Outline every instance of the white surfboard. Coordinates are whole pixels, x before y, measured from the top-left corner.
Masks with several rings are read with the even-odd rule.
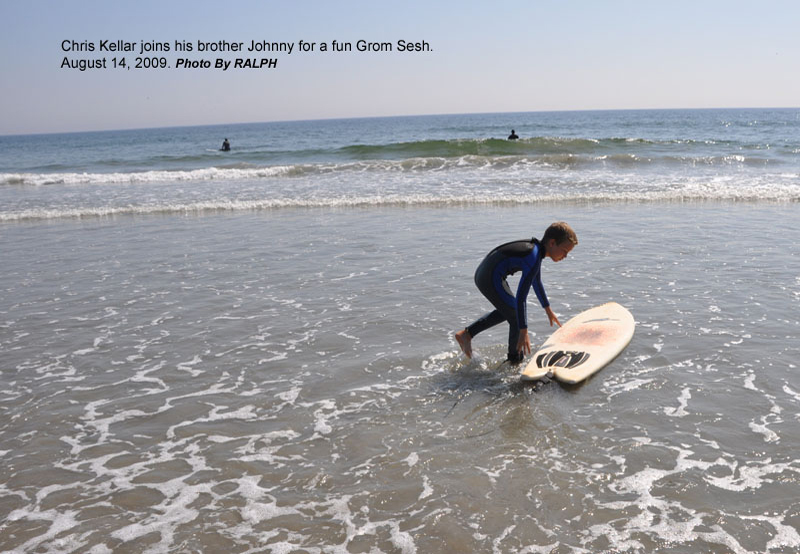
[[[612,361],[630,342],[634,333],[635,321],[630,312],[618,303],[611,302],[587,310],[574,317],[553,333],[545,343],[534,355],[521,374],[522,380],[537,380],[551,374],[558,380],[567,383],[577,383],[587,378]]]

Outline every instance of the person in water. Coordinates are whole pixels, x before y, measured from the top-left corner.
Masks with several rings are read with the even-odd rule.
[[[224,151],[230,151],[231,147],[230,148],[230,143],[228,139],[229,138],[225,138],[222,144],[221,150]]]
[[[519,139],[519,136],[516,134],[514,129],[512,129],[511,132],[512,133],[508,136],[508,140],[515,140]]]
[[[467,358],[472,356],[471,341],[477,334],[505,321],[509,323],[508,360],[515,364],[521,362],[525,355],[532,351],[528,332],[526,304],[529,291],[532,287],[539,302],[544,309],[551,325],[562,326],[551,308],[541,281],[541,263],[546,257],[556,262],[563,260],[578,243],[576,232],[565,222],[555,222],[547,228],[541,241],[535,239],[514,241],[498,246],[487,255],[477,268],[474,279],[479,290],[492,304],[495,309],[455,334],[455,338]],[[511,293],[506,277],[522,270],[516,294]]]

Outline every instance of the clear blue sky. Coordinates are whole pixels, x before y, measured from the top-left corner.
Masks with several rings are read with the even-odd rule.
[[[797,107],[800,103],[800,1],[681,0],[644,1],[636,0],[403,1],[257,0],[139,0],[126,2],[103,0],[0,0],[0,134],[53,132],[304,119],[447,113],[604,109],[739,107]],[[421,53],[297,53],[276,55],[278,68],[270,70],[79,70],[59,68],[64,57],[98,59],[124,55],[130,65],[138,53],[62,52],[62,40],[87,41],[97,44],[103,39],[131,41],[219,41],[352,42],[362,39],[375,42],[427,41],[434,51]],[[250,58],[251,53],[189,53],[191,59]],[[172,65],[178,56],[173,50],[166,55]]]

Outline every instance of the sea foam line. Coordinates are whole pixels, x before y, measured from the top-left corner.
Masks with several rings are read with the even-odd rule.
[[[233,168],[220,168],[214,167],[191,170],[157,170],[134,172],[96,173],[0,173],[0,185],[31,185],[38,186],[68,184],[121,184],[159,182],[175,182],[221,180],[233,180],[267,178],[289,174],[303,166],[282,165],[247,169]]]
[[[199,202],[63,208],[38,208],[0,213],[0,222],[16,222],[38,220],[96,218],[122,216],[186,214],[200,214],[206,212],[226,212],[315,208],[446,207],[471,206],[505,206],[559,203],[576,204],[593,203],[623,204],[636,203],[684,203],[714,201],[790,203],[800,201],[800,191],[776,188],[771,190],[685,189],[666,191],[576,193],[572,194],[510,195],[484,196],[477,194],[464,196],[419,194],[405,195],[348,196],[324,198],[286,198],[255,200],[212,200]]]

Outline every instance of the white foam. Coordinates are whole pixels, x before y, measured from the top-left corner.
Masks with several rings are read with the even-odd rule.
[[[637,378],[614,385],[609,384],[605,385],[612,390],[611,391],[608,396],[609,399],[617,395],[639,389],[653,382],[655,379],[645,379]]]
[[[775,528],[776,532],[775,536],[767,543],[767,550],[770,551],[774,549],[785,550],[790,547],[796,551],[800,546],[800,534],[794,526],[784,524],[780,517],[741,516],[745,519],[751,519],[767,523]]]
[[[729,534],[719,525],[712,525],[711,528],[715,530],[711,532],[699,531],[697,532],[697,536],[702,538],[706,541],[713,544],[719,544],[727,547],[735,554],[751,554],[748,550],[742,547],[740,543]]]
[[[170,488],[162,484],[158,489],[166,493],[167,498],[159,507],[159,513],[143,520],[111,532],[111,536],[125,542],[133,541],[143,536],[153,533],[158,533],[161,538],[157,545],[150,548],[147,552],[167,552],[174,541],[176,529],[181,525],[189,524],[197,518],[198,510],[190,507],[198,498],[202,494],[211,492],[208,484],[191,486],[184,484],[181,478],[168,483],[176,492],[171,494]]]
[[[247,444],[237,449],[236,452],[240,461],[248,462],[253,461],[261,461],[273,463],[279,465],[285,461],[292,461],[285,457],[279,458],[276,454],[284,444],[296,440],[300,437],[299,433],[293,430],[288,429],[286,430],[274,431],[262,434],[249,436]],[[212,439],[215,442],[229,442],[223,437],[216,437]],[[243,437],[238,437],[234,440],[239,440]],[[272,443],[278,442],[282,443],[276,445]]]
[[[430,483],[430,480],[426,474],[423,478],[423,491],[419,494],[418,501],[429,497],[434,494],[434,490]]]
[[[302,389],[300,386],[296,386],[289,390],[274,395],[281,400],[286,404],[294,405]],[[284,406],[279,406],[279,410]]]
[[[783,385],[783,391],[790,396],[796,401],[800,402],[800,393],[792,389],[787,385]]]
[[[278,506],[278,500],[272,497],[268,502],[258,501],[264,494],[260,492],[248,497],[249,490],[240,487],[239,491],[247,500],[246,505],[240,511],[243,518],[251,524],[255,525],[267,520],[288,515],[302,515],[302,512],[295,508],[290,506]],[[250,489],[254,490],[258,488],[255,484]],[[257,480],[261,478],[254,478]]]
[[[755,490],[759,488],[768,480],[766,476],[779,474],[785,471],[797,472],[791,463],[773,463],[770,458],[760,462],[756,461],[751,462],[747,465],[739,467],[738,462],[734,461],[729,464],[731,475],[717,477],[706,475],[704,478],[708,483],[725,490],[740,492],[747,490]]]
[[[338,416],[338,412],[336,409],[336,403],[332,400],[324,400],[317,403],[322,405],[314,411],[315,422],[314,427],[314,431],[318,434],[323,436],[331,433],[333,429],[329,422],[330,419]],[[331,412],[326,414],[326,410]]]
[[[41,532],[21,545],[17,551],[26,552],[38,550],[43,545],[53,540],[59,535],[79,525],[78,510],[59,511],[54,509],[44,511],[36,509],[32,510],[14,510],[7,517],[8,521],[16,521],[22,519],[51,522],[49,528],[45,531]],[[74,540],[63,540],[63,551],[73,551],[80,548],[81,542]]]
[[[257,419],[256,409],[253,405],[249,405],[226,413],[222,411],[228,408],[225,406],[214,406],[208,416],[196,419],[181,422],[169,427],[166,434],[168,439],[174,439],[176,430],[182,427],[185,427],[200,423],[205,423],[221,421],[236,420],[250,420]]]
[[[244,199],[240,197],[197,200],[177,197],[152,203],[133,203],[125,194],[116,204],[112,199],[105,205],[48,207],[42,206],[19,210],[0,212],[0,221],[15,221],[48,219],[109,217],[124,215],[143,215],[287,209],[292,208],[327,208],[413,206],[456,206],[558,204],[594,202],[611,203],[690,202],[695,201],[796,202],[800,197],[800,185],[765,184],[759,185],[737,182],[713,188],[702,185],[665,186],[662,190],[638,182],[617,191],[608,191],[590,183],[566,183],[567,186],[521,192],[516,189],[500,189],[493,191],[461,184],[457,188],[433,187],[423,182],[415,192],[413,186],[396,191],[375,194],[360,186],[349,189],[341,189],[330,183],[303,193],[294,188],[285,197],[279,192],[265,192],[265,197]],[[711,312],[720,310],[719,306],[710,306]],[[102,181],[105,175],[95,176]]]
[[[81,356],[89,354],[96,351],[97,349],[93,347],[92,348],[88,348],[77,350],[73,352],[73,355],[77,356]]]
[[[688,413],[685,408],[688,406],[688,402],[691,398],[691,392],[689,387],[684,387],[686,388],[682,389],[680,397],[678,398],[679,402],[679,406],[676,408],[670,408],[668,407],[664,408],[664,413],[669,416],[674,417],[683,417],[689,414]]]
[[[196,355],[188,362],[182,362],[177,364],[177,370],[189,372],[192,377],[196,377],[204,373],[206,371],[198,369],[194,369],[194,367],[202,362],[200,355]]]
[[[287,174],[303,166],[273,166],[267,167],[242,169],[234,168],[219,168],[215,167],[191,170],[157,170],[138,172],[112,173],[30,173],[0,174],[0,183],[11,183],[38,186],[69,184],[115,184],[161,182],[209,181],[228,180],[259,179],[274,177]]]
[[[764,436],[764,441],[768,443],[779,442],[779,435],[770,429],[769,430],[767,419],[770,416],[761,416],[760,421],[761,422],[751,421],[748,425],[751,430],[756,433]]]

